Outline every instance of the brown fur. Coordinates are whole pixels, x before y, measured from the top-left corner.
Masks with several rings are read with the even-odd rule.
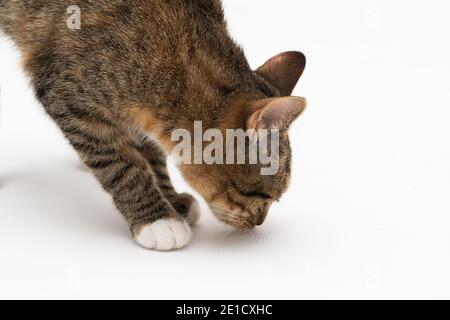
[[[298,101],[288,118],[268,107],[270,98],[290,95],[305,66],[304,56],[296,52],[285,53],[274,58],[255,72],[251,70],[242,50],[228,36],[220,0],[77,0],[81,14],[81,30],[68,30],[66,9],[73,1],[53,0],[0,0],[0,26],[22,51],[24,67],[32,81],[37,97],[103,186],[112,196],[117,207],[128,220],[134,233],[143,225],[162,218],[184,216],[193,200],[189,195],[178,195],[174,190],[167,173],[165,155],[173,146],[170,140],[170,133],[177,128],[192,130],[194,121],[201,120],[205,129],[249,128],[251,116],[259,112],[256,122],[274,117],[284,131],[304,107],[304,102]],[[276,176],[265,177],[260,175],[259,166],[241,165],[185,165],[180,168],[188,182],[203,195],[221,220],[240,228],[251,228],[263,222],[272,203],[280,198],[289,184],[291,156],[288,137],[285,133],[281,145],[280,171]],[[283,110],[288,107],[280,100],[275,109]],[[153,135],[155,142],[143,138],[144,133]]]

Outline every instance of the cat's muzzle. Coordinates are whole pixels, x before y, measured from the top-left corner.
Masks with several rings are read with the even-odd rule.
[[[211,209],[212,211],[219,220],[226,224],[241,230],[250,230],[254,228],[263,224],[267,216],[268,210],[261,210],[254,214],[249,213],[244,211],[238,212],[234,212],[217,207],[212,206]]]

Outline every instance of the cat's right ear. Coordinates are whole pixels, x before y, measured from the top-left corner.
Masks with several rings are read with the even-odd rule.
[[[300,52],[291,51],[291,52],[282,53],[270,59],[255,72],[263,77],[279,90],[282,96],[290,96],[292,93],[297,83],[304,71],[306,64],[306,57]]]
[[[252,107],[252,112],[247,121],[247,129],[252,129],[256,130],[263,129],[278,129],[282,131],[288,130],[292,123],[302,114],[307,105],[306,99],[299,97],[283,97],[281,98],[270,98],[256,101]]]

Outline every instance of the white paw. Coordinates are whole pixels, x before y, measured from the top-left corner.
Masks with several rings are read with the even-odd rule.
[[[188,244],[191,238],[191,230],[187,222],[172,218],[170,219],[162,219],[142,227],[135,236],[135,238],[138,244],[147,249],[151,249],[161,251],[169,251],[182,248]]]
[[[188,223],[188,224],[192,226],[198,223],[200,219],[201,213],[201,211],[199,203],[196,201],[194,201],[191,205],[189,209],[189,211],[187,215],[186,220]]]

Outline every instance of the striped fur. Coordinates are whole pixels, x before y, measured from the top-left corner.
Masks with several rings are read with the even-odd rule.
[[[67,8],[75,3],[68,0],[0,0],[0,27],[16,44],[22,53],[24,67],[32,82],[36,96],[107,192],[111,194],[117,207],[129,223],[133,234],[159,220],[181,221],[186,218],[196,202],[192,196],[176,192],[170,180],[166,166],[166,154],[171,150],[170,133],[177,128],[192,130],[194,121],[202,120],[205,128],[246,128],[246,121],[255,110],[256,101],[291,93],[304,67],[304,56],[298,53],[280,56],[255,72],[251,70],[242,50],[228,35],[220,0],[77,0],[81,10],[81,30],[70,30],[67,26]],[[290,150],[287,134],[281,145],[281,171],[274,177],[260,177],[259,168],[244,166],[184,166],[180,169],[190,184],[201,193],[210,204],[219,206],[234,219],[221,219],[238,227],[256,225],[266,213],[270,204],[286,190],[290,175]],[[280,78],[282,73],[287,73],[286,81]],[[247,223],[234,223],[243,219]],[[242,210],[232,211],[239,206]]]

